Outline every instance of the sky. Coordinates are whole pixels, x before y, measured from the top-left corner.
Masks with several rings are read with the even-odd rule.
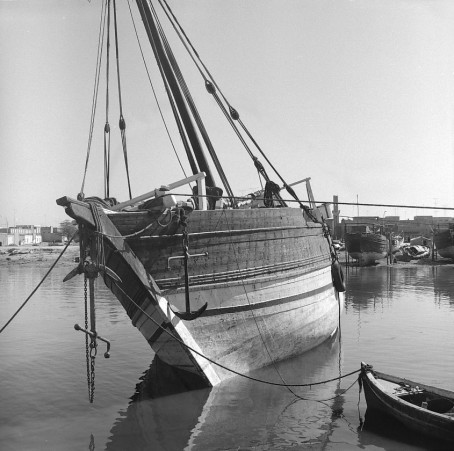
[[[169,0],[170,5],[216,82],[279,173],[288,184],[309,177],[316,202],[332,201],[334,194],[349,205],[340,205],[341,216],[374,215],[379,217],[396,215],[406,220],[416,215],[454,216],[454,200],[454,1],[444,0]],[[81,191],[89,134],[101,7],[101,0],[0,0],[0,226],[19,224],[57,225],[68,217],[54,200],[63,196],[75,197]],[[126,0],[118,3],[120,73],[132,193],[136,196],[185,177],[164,133],[138,47]],[[261,187],[250,158],[236,143],[195,71],[188,66],[187,80],[196,102],[200,99],[200,113],[207,113],[206,126],[235,193],[242,196]],[[96,118],[84,191],[86,196],[103,196],[103,132],[106,119],[106,73],[102,68]],[[118,122],[117,79],[110,79],[109,120],[111,127],[111,195],[123,202],[128,196]],[[142,31],[140,17],[134,15],[153,85],[162,87]],[[175,51],[184,73],[190,62],[177,46]],[[303,184],[296,186],[297,194],[307,200]],[[170,123],[170,112],[158,95],[163,111]],[[266,168],[272,179],[279,183],[279,178]],[[113,53],[110,74],[115,73]],[[379,204],[374,209],[360,204]]]

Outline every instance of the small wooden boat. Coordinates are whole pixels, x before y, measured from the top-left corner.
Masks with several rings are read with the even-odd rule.
[[[430,247],[421,245],[410,245],[406,243],[399,249],[400,250],[393,255],[397,261],[403,261],[408,262],[412,260],[417,260],[430,257]]]
[[[421,383],[375,371],[372,366],[362,362],[360,380],[363,386],[368,410],[381,412],[395,419],[410,429],[439,440],[454,442],[454,392],[426,385]]]

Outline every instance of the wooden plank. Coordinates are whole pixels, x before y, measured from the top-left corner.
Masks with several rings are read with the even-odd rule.
[[[77,221],[95,228],[95,223],[89,204],[65,196],[56,200],[57,205],[64,206],[65,208],[65,212],[71,217]]]

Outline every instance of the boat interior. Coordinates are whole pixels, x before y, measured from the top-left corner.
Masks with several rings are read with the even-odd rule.
[[[394,394],[402,400],[417,406],[425,408],[430,411],[448,415],[454,417],[454,401],[440,396],[417,386],[412,386],[403,382],[394,385]]]

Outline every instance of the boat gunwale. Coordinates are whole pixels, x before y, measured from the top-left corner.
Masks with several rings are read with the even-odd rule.
[[[454,400],[454,392],[446,389],[443,389],[418,382],[408,379],[383,373],[378,371],[372,370],[373,376],[376,381],[382,379],[386,381],[399,384],[401,382],[405,383],[412,386],[416,386],[429,392]]]

